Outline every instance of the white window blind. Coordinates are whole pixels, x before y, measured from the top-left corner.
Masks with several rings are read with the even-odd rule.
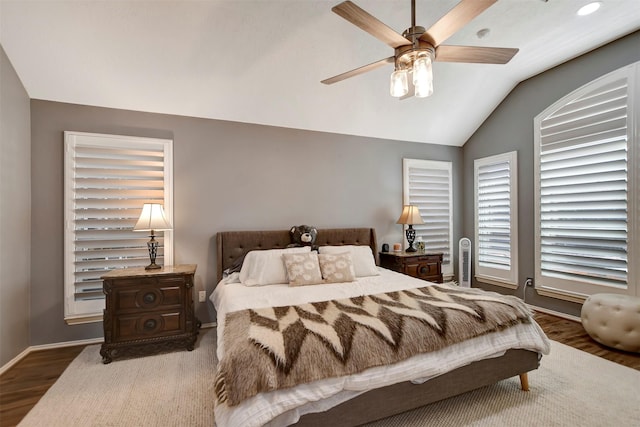
[[[518,278],[518,199],[517,195],[518,183],[518,157],[516,151],[508,153],[474,160],[475,214],[475,252],[474,265],[476,278],[481,281],[500,285],[505,284],[517,286]]]
[[[640,166],[637,161],[638,142],[633,133],[634,121],[630,96],[637,96],[637,91],[629,90],[634,86],[638,67],[632,66],[619,70],[589,84],[564,98],[536,117],[536,167],[538,203],[536,209],[536,282],[541,288],[580,299],[597,292],[637,293],[635,265],[630,261],[638,239],[638,228],[637,171]]]
[[[475,275],[478,280],[496,284],[505,284],[517,286],[518,274],[518,249],[517,238],[518,234],[517,211],[517,152],[503,154],[474,160],[475,202]]]
[[[403,183],[404,204],[410,204],[418,207],[425,224],[412,226],[416,231],[416,238],[420,237],[424,241],[426,250],[430,252],[443,252],[443,258],[442,271],[445,276],[453,276],[452,247],[452,163],[450,162],[415,159],[403,159]]]
[[[150,263],[146,242],[150,239],[146,234],[132,230],[139,216],[144,203],[163,203],[168,220],[172,223],[172,141],[155,139],[70,132],[65,132],[65,320],[69,323],[78,323],[101,320],[104,303],[101,276],[110,270],[119,268],[142,267]],[[158,263],[172,264],[172,232],[164,232],[159,235]]]

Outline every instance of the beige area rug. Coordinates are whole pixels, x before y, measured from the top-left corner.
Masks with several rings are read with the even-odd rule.
[[[177,351],[144,357],[116,360],[104,366],[99,351],[101,345],[93,345],[86,348],[78,355],[60,377],[22,421],[18,426],[69,427],[109,426],[117,427],[124,426],[213,426],[213,384],[217,359],[215,355],[216,339],[216,329],[202,329],[193,352]]]
[[[214,426],[212,386],[215,362],[215,329],[204,329],[193,352],[179,351],[140,358],[115,361],[108,365],[102,365],[98,345],[87,347],[71,364],[59,379],[21,423],[20,427],[39,426],[81,427],[92,426]],[[531,392],[520,392],[518,378],[509,379],[494,385],[371,424],[370,427],[467,426],[640,426],[640,372],[608,361],[553,341],[552,352],[543,358],[539,369],[529,374]]]

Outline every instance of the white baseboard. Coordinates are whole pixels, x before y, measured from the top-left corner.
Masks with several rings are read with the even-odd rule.
[[[24,350],[15,357],[0,368],[0,375],[7,371],[25,357],[32,352],[37,351],[51,349],[68,347],[82,345],[89,345],[102,343],[105,339],[101,338],[96,338],[72,341],[54,343],[30,346]],[[210,322],[201,324],[201,328],[212,328],[217,326],[217,322]]]
[[[0,368],[0,375],[1,375],[17,363],[28,354],[30,353],[32,347],[28,347]]]
[[[527,303],[527,305],[530,309],[544,313],[552,315],[569,320],[575,321],[576,322],[581,323],[581,318],[575,316],[560,312],[532,305]]]
[[[105,340],[101,337],[102,338],[94,338],[81,340],[62,342],[46,344],[38,345],[29,347],[30,351],[35,351],[51,349],[68,347],[82,345],[88,345],[101,343]]]
[[[103,338],[94,338],[92,339],[88,339],[72,341],[53,343],[40,345],[30,346],[24,350],[10,361],[4,365],[0,369],[0,375],[7,371],[9,369],[25,357],[32,352],[37,351],[57,348],[61,348],[82,345],[87,345],[101,343],[103,342]]]

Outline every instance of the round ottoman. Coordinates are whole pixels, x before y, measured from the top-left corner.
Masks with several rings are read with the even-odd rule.
[[[596,341],[602,344],[616,349],[634,352],[640,352],[640,297],[628,296],[616,294],[595,294],[587,298],[582,307],[581,314],[582,324],[587,333]]]

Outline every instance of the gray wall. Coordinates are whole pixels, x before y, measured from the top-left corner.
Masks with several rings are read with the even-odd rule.
[[[534,277],[534,182],[533,121],[535,116],[559,99],[585,84],[616,69],[640,60],[640,30],[627,36],[525,81],[519,84],[466,143],[463,148],[465,174],[464,179],[464,236],[474,237],[474,200],[473,163],[474,159],[511,151],[518,151],[519,278],[521,285],[527,277]],[[531,304],[574,315],[579,316],[581,305],[538,295],[533,288],[526,288],[526,301]],[[498,288],[483,284],[481,287],[507,293],[503,288]],[[524,295],[522,287],[513,292],[520,296]]]
[[[0,46],[0,232],[0,367],[4,365],[29,346],[29,323],[30,259],[30,217],[31,213],[30,200],[31,193],[30,162],[30,122],[29,97],[5,53],[4,49]]]
[[[68,326],[63,318],[63,131],[68,130],[174,139],[174,193],[175,263],[197,263],[196,291],[206,289],[208,296],[216,283],[215,233],[226,230],[285,229],[297,224],[311,224],[321,228],[363,226],[376,228],[379,243],[401,241],[402,227],[395,224],[402,207],[402,157],[454,161],[454,211],[459,212],[462,192],[462,148],[357,137],[222,121],[90,107],[37,100],[32,100],[32,231],[33,235],[32,258],[31,345],[89,338],[102,336],[102,323]],[[208,302],[197,306],[197,314],[203,322],[215,321],[213,306]],[[454,239],[459,239],[462,217],[454,214]]]

